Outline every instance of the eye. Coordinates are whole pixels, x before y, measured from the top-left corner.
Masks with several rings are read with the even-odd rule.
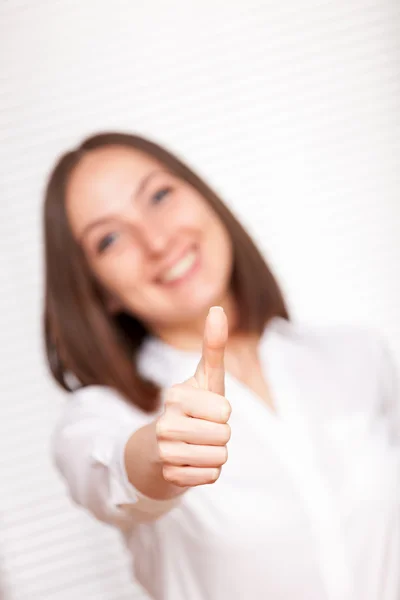
[[[166,188],[162,188],[152,195],[151,199],[152,203],[156,204],[160,202],[167,196],[171,193],[172,189],[171,187],[164,187]]]
[[[119,234],[115,233],[111,233],[106,235],[101,238],[97,245],[97,252],[100,254],[104,252],[110,245],[114,243]]]

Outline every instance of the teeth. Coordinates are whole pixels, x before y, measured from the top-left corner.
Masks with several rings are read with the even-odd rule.
[[[196,259],[197,252],[193,250],[189,252],[162,276],[161,281],[167,283],[172,282],[184,276],[192,267]]]

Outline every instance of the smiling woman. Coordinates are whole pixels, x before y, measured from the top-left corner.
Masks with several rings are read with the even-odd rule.
[[[247,233],[210,187],[169,151],[141,137],[109,132],[91,137],[59,160],[48,181],[45,203],[45,245],[46,259],[45,333],[48,359],[53,376],[66,390],[73,391],[54,434],[54,459],[73,500],[100,520],[119,528],[133,557],[135,575],[154,600],[291,600],[300,596],[309,600],[398,600],[400,592],[400,513],[398,400],[390,358],[381,342],[369,333],[346,327],[340,330],[314,329],[291,322],[282,295],[271,271]]]
[[[222,304],[230,314],[230,327],[260,335],[268,320],[275,316],[288,317],[281,293],[270,270],[252,241],[232,214],[211,189],[183,163],[157,144],[136,136],[118,133],[105,133],[89,138],[76,150],[68,153],[60,159],[49,180],[45,203],[46,291],[45,319],[47,351],[52,371],[58,382],[68,389],[69,371],[84,385],[97,384],[115,387],[135,404],[146,410],[153,410],[157,401],[158,389],[138,376],[133,360],[147,332],[151,331],[168,341],[170,331],[182,326],[201,330],[209,307],[213,304]]]

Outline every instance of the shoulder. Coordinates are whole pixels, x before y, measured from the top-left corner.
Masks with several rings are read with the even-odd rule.
[[[372,327],[346,323],[331,325],[318,325],[301,322],[283,322],[279,321],[275,328],[280,339],[288,350],[288,364],[299,380],[304,380],[309,391],[321,408],[333,403],[338,410],[359,409],[368,405],[372,407],[387,401],[392,402],[396,393],[397,383],[397,369],[388,342],[382,334]]]
[[[368,365],[378,367],[388,352],[388,345],[383,335],[371,327],[342,323],[331,325],[311,324],[299,321],[295,322],[290,322],[280,319],[273,327],[289,344],[301,351],[318,354],[322,359],[336,363],[343,363],[348,364],[349,359],[353,367],[358,364],[364,367]]]

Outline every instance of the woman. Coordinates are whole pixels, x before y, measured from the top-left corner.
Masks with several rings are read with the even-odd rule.
[[[304,599],[311,600],[394,600],[400,597],[400,554],[399,457],[394,376],[383,344],[369,333],[354,328],[312,329],[292,322],[273,274],[244,230],[209,186],[167,150],[136,136],[112,133],[93,136],[60,159],[48,182],[45,207],[46,285],[45,323],[48,360],[55,380],[72,393],[54,436],[55,460],[73,500],[100,520],[120,529],[132,554],[135,575],[153,599],[175,600]]]

